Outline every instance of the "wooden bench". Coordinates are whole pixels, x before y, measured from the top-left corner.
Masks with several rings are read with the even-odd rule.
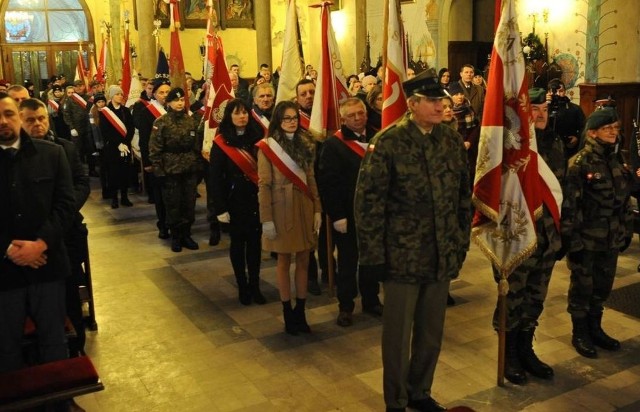
[[[16,371],[0,374],[0,411],[16,411],[54,403],[86,394],[103,390],[104,386],[100,380],[98,374],[89,357],[81,356],[21,369]]]

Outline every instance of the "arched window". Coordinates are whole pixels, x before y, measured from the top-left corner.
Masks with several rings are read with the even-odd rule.
[[[65,74],[68,80],[73,81],[78,51],[82,44],[83,58],[87,61],[87,51],[93,47],[93,33],[91,16],[84,0],[8,0],[2,8],[4,25],[0,28],[4,32],[0,41],[2,52],[2,76],[15,84],[20,84],[28,79],[35,84],[36,90],[43,90],[46,86],[47,81],[53,74]]]

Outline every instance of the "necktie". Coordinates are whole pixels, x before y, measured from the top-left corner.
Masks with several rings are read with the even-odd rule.
[[[13,158],[16,154],[18,151],[19,150],[13,147],[9,147],[4,149],[5,154],[6,154],[11,158]]]

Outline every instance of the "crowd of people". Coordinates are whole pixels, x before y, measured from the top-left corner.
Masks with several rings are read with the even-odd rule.
[[[277,259],[276,277],[286,333],[293,335],[312,333],[305,314],[308,292],[317,296],[335,263],[338,307],[337,326],[353,326],[356,297],[360,294],[362,311],[382,319],[383,388],[387,411],[437,411],[446,409],[430,396],[442,340],[446,306],[456,303],[449,293],[450,282],[458,276],[469,246],[472,209],[471,199],[483,112],[486,81],[470,64],[460,68],[459,81],[453,81],[450,70],[411,72],[403,85],[409,111],[399,122],[381,131],[384,72],[347,77],[350,97],[340,103],[341,128],[319,143],[308,131],[315,93],[316,71],[308,64],[305,78],[297,83],[295,100],[275,103],[277,77],[265,63],[251,84],[241,77],[237,64],[229,72],[235,96],[225,107],[210,150],[203,150],[205,93],[172,86],[161,72],[145,83],[139,100],[129,109],[121,86],[92,82],[88,94],[82,81],[68,87],[63,76],[55,76],[39,100],[26,86],[14,85],[0,92],[0,193],[5,201],[0,203],[0,245],[3,249],[0,321],[0,373],[21,367],[20,342],[25,315],[32,316],[38,328],[40,362],[68,357],[63,325],[66,314],[84,332],[78,294],[87,234],[80,210],[89,195],[89,176],[99,176],[103,195],[113,208],[133,206],[128,196],[133,168],[132,140],[137,136],[148,202],[155,204],[159,239],[169,239],[172,252],[200,248],[191,236],[199,181],[205,179],[211,246],[220,243],[220,224],[227,226],[230,240],[229,256],[238,288],[238,302],[243,305],[267,303],[260,289],[261,252],[266,249]],[[572,344],[581,356],[597,357],[597,349],[618,350],[621,344],[602,330],[603,304],[611,292],[619,253],[627,248],[631,239],[630,190],[636,175],[620,155],[620,121],[614,108],[604,106],[587,117],[566,96],[565,84],[556,78],[547,89],[533,88],[528,91],[537,149],[565,193],[559,228],[545,206],[536,224],[537,250],[508,277],[505,377],[514,384],[525,384],[529,376],[552,379],[554,370],[535,355],[533,341],[555,262],[566,256],[571,275],[568,308],[573,323]],[[73,354],[83,354],[83,334]],[[384,305],[379,296],[381,283],[384,288]],[[493,326],[498,329],[497,308]]]

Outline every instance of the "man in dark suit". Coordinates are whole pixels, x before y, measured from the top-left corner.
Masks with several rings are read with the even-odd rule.
[[[65,279],[71,271],[63,238],[72,221],[75,208],[73,186],[69,164],[62,147],[48,141],[31,139],[21,128],[18,107],[15,101],[6,94],[0,92],[0,200],[0,248],[5,254],[0,263],[0,360],[0,372],[15,370],[22,366],[21,348],[25,319],[28,314],[33,320],[38,331],[38,343],[39,361],[44,363],[68,357],[64,331],[65,303]]]
[[[462,65],[460,72],[460,78],[459,82],[465,96],[470,103],[479,120],[482,118],[484,99],[484,89],[480,86],[473,83],[473,79],[475,72],[475,70],[473,66],[469,64]]]

